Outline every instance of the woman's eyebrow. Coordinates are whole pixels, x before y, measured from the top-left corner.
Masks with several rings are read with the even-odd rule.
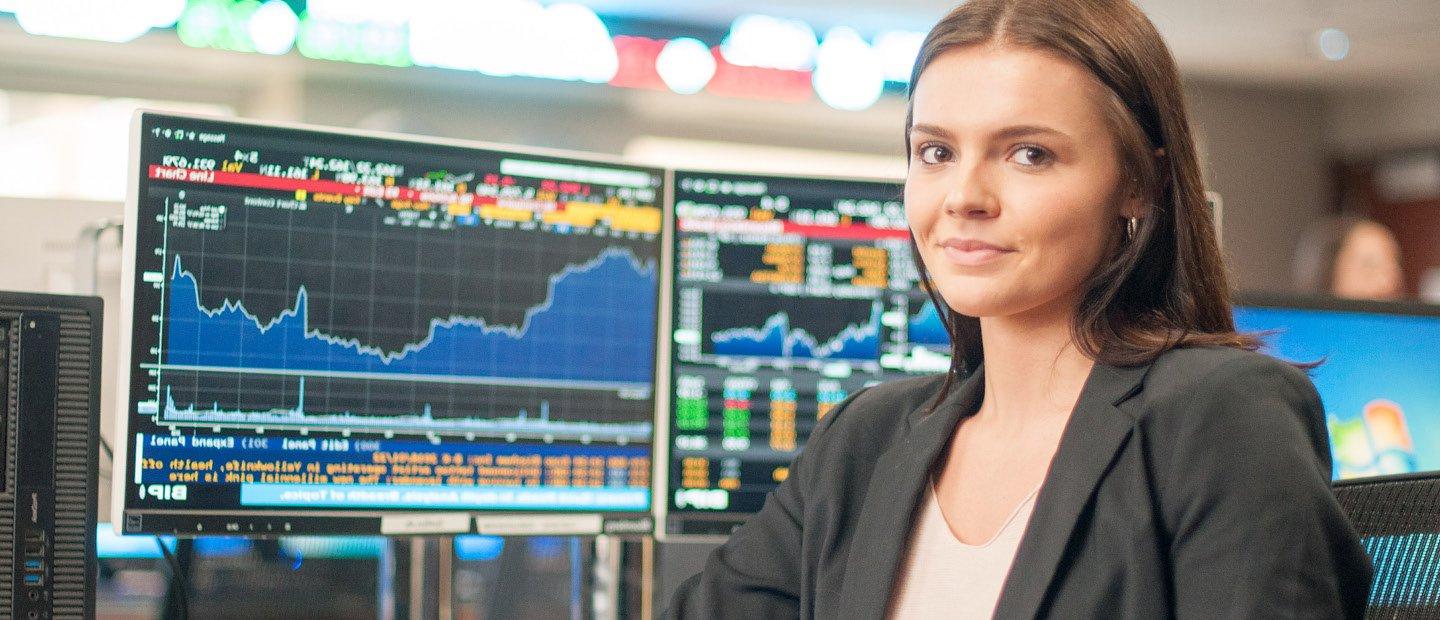
[[[910,133],[922,133],[947,140],[953,140],[955,136],[952,132],[942,127],[936,125],[923,123],[918,123],[911,126]]]
[[[1009,139],[1038,135],[1049,135],[1064,138],[1070,137],[1063,132],[1050,127],[1039,125],[1018,125],[1004,128],[995,133],[996,138]]]
[[[992,137],[996,139],[1013,139],[1023,137],[1039,135],[1050,135],[1065,138],[1069,138],[1068,134],[1053,128],[1041,125],[1016,125],[1003,128],[993,133]],[[921,133],[952,141],[955,139],[955,134],[946,128],[926,123],[918,123],[911,126],[911,134]]]

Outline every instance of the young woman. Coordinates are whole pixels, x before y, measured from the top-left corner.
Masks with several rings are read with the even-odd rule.
[[[1207,209],[1174,61],[1152,24],[1128,0],[970,0],[940,21],[923,44],[912,79],[906,207],[920,264],[954,341],[955,366],[946,376],[891,382],[857,393],[828,415],[767,505],[710,557],[703,572],[681,585],[668,614],[673,617],[793,617],[846,618],[980,617],[1133,618],[1344,617],[1362,614],[1370,582],[1370,564],[1329,489],[1330,456],[1321,403],[1304,373],[1255,351],[1256,341],[1233,330],[1227,284]]]

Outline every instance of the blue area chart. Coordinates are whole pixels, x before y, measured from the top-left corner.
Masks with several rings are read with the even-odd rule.
[[[925,303],[919,312],[909,318],[907,336],[909,343],[920,345],[931,345],[949,347],[950,343],[950,338],[933,303]]]
[[[293,306],[267,322],[247,311],[242,301],[227,300],[217,309],[204,308],[197,279],[176,256],[169,284],[164,357],[167,365],[246,370],[271,370],[469,378],[566,381],[649,385],[653,377],[657,272],[654,260],[642,263],[629,250],[610,248],[585,264],[573,265],[550,277],[546,301],[528,310],[521,325],[491,325],[481,318],[457,316],[431,320],[426,338],[392,352],[310,327],[308,290],[302,284],[296,293]]]
[[[881,306],[878,302],[873,304],[871,314],[867,321],[850,325],[834,337],[822,342],[805,330],[793,327],[788,313],[782,311],[771,316],[760,328],[744,327],[715,331],[711,337],[716,355],[788,358],[870,360],[878,358]]]

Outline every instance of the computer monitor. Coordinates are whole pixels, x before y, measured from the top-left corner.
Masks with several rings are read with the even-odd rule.
[[[124,533],[237,534],[583,533],[648,528],[664,172],[590,156],[143,112],[133,124],[133,167],[126,222],[126,343],[115,464],[114,523]]]
[[[894,181],[759,176],[683,170],[671,173],[675,215],[670,316],[671,344],[662,362],[669,390],[657,442],[657,514],[662,538],[725,536],[763,505],[767,494],[788,475],[788,467],[819,420],[850,394],[868,385],[909,375],[943,372],[949,367],[948,337],[933,306],[919,287],[899,184]]]
[[[1308,373],[1321,396],[1326,413],[1333,455],[1332,476],[1337,479],[1440,470],[1440,308],[1421,304],[1368,302],[1328,299],[1250,295],[1242,298],[1233,312],[1240,332],[1267,332],[1264,351],[1291,362],[1322,362]]]

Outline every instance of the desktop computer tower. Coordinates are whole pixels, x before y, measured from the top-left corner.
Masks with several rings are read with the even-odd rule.
[[[4,453],[0,463],[0,619],[39,620],[94,617],[98,418],[102,305],[100,298],[0,292],[0,443]]]

